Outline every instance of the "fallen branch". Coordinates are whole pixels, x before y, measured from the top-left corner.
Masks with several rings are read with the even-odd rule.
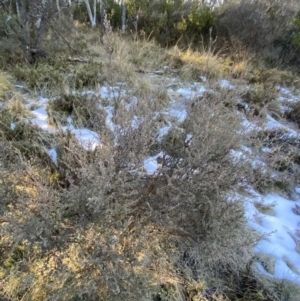
[[[68,62],[69,61],[76,62],[85,63],[89,63],[89,60],[86,58],[74,57],[70,57],[70,56],[66,58]]]

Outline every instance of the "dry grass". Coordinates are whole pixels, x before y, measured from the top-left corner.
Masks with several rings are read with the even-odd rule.
[[[25,118],[29,118],[33,116],[32,115],[29,109],[25,106],[26,102],[26,100],[19,94],[15,93],[9,100],[7,104],[8,109],[11,115],[13,116],[14,120],[21,120]]]
[[[185,51],[183,51],[176,47],[169,51],[171,56],[174,60],[176,59],[181,65],[181,69],[180,73],[183,78],[188,81],[195,80],[199,80],[200,76],[205,76],[211,79],[216,79],[220,77],[224,74],[224,69],[222,60],[216,55],[212,53],[208,52],[196,52],[189,49]]]
[[[0,98],[4,98],[5,94],[10,91],[13,90],[12,79],[8,74],[1,71],[0,74]]]
[[[265,67],[261,67],[257,68],[253,67],[253,69],[251,73],[249,78],[249,82],[255,84],[263,84],[274,87],[278,85],[283,86],[285,86],[295,88],[299,87],[300,81],[299,76],[291,71],[285,70],[280,70],[276,68],[272,68],[272,69]]]

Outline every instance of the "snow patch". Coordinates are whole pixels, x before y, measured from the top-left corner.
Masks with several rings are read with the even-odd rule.
[[[146,170],[148,174],[153,174],[162,166],[157,161],[158,158],[163,156],[163,154],[161,151],[160,153],[154,156],[149,157],[144,160],[143,166],[145,170]]]
[[[233,84],[232,86],[228,80],[221,80],[220,85],[220,87],[223,89],[227,89],[225,88],[230,89],[234,89],[235,87]]]
[[[47,120],[47,114],[46,109],[44,106],[32,112],[35,116],[35,118],[30,121],[33,123],[33,124],[38,126],[44,130],[49,130],[49,128]]]
[[[297,202],[292,201],[275,194],[269,194],[265,196],[254,193],[247,201],[245,207],[245,212],[249,226],[261,234],[265,235],[265,237],[259,241],[255,248],[255,252],[265,254],[272,257],[275,261],[274,274],[268,273],[262,265],[258,263],[256,265],[259,270],[266,276],[277,279],[286,279],[294,282],[300,285],[300,255],[297,251],[297,241],[300,242],[299,231],[299,216],[293,213],[293,208],[296,206]],[[272,213],[261,213],[254,205],[255,202],[272,207]],[[293,266],[293,271],[289,266],[289,265]]]
[[[55,149],[53,148],[47,151],[47,152],[49,156],[53,162],[56,166],[58,165],[57,160],[57,153]]]

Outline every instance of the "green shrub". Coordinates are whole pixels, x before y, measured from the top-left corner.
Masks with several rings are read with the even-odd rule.
[[[294,122],[300,127],[300,101],[293,103],[290,106],[290,111],[286,113],[286,115],[287,119]]]
[[[72,116],[72,121],[76,127],[86,127],[91,129],[98,130],[103,126],[105,118],[103,112],[99,107],[101,103],[100,99],[93,95],[71,94],[65,94],[47,103],[47,110],[50,123],[54,123],[56,125],[67,125],[67,118]]]
[[[17,80],[25,83],[27,88],[38,91],[42,91],[47,95],[59,95],[59,94],[74,90],[80,90],[88,88],[95,88],[100,81],[100,72],[102,68],[101,64],[79,63],[75,65],[65,60],[53,60],[49,59],[36,65],[18,65],[13,69],[13,73]]]
[[[254,115],[260,115],[263,109],[264,109],[269,105],[272,103],[276,103],[277,101],[278,93],[275,87],[270,86],[261,84],[259,85],[255,85],[251,87],[242,95],[242,99],[247,103],[250,105],[251,109],[253,109]]]
[[[284,64],[291,59],[293,51],[289,51],[287,41],[291,31],[291,22],[294,18],[297,12],[297,1],[291,1],[287,4],[279,0],[274,1],[268,0],[243,1],[231,0],[220,6],[216,15],[216,21],[217,35],[222,38],[230,45],[234,46],[236,40],[243,44],[245,48],[260,57],[277,66],[279,61]],[[235,50],[230,47],[233,51]]]
[[[300,46],[300,11],[298,11],[297,15],[296,15],[293,23],[294,25],[294,29],[293,42],[295,46],[299,48]]]
[[[209,35],[209,30],[214,24],[214,15],[213,10],[197,0],[187,2],[182,0],[172,2],[165,0],[163,1],[153,1],[145,2],[127,1],[128,21],[129,28],[133,33],[134,35],[138,35],[139,31],[143,31],[147,37],[151,36],[157,40],[162,46],[172,46],[179,41],[185,45],[202,45],[202,41],[201,36],[206,43]]]

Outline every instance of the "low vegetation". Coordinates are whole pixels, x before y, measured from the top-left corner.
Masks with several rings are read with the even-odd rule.
[[[299,287],[291,282],[268,279],[259,274],[254,263],[259,262],[271,273],[275,263],[266,255],[254,253],[253,248],[260,237],[248,228],[244,210],[244,189],[248,184],[261,193],[275,192],[292,198],[292,188],[299,184],[298,176],[300,171],[299,141],[276,129],[252,131],[242,124],[245,118],[259,124],[265,122],[267,114],[278,120],[284,119],[299,128],[299,102],[288,103],[278,101],[279,89],[284,86],[298,91],[300,74],[294,64],[298,51],[298,18],[293,3],[286,9],[276,0],[238,1],[232,0],[218,7],[200,6],[200,2],[140,1],[139,8],[131,1],[127,1],[128,34],[119,32],[121,6],[109,0],[106,18],[97,14],[102,27],[90,29],[84,5],[74,7],[72,23],[66,13],[60,15],[59,26],[50,20],[41,47],[47,50],[47,56],[36,57],[8,45],[19,45],[23,33],[19,27],[14,8],[4,1],[0,17],[0,54],[7,54],[1,58],[0,93],[0,300],[22,301],[37,300],[90,300],[200,301],[215,300],[296,301],[300,292]],[[186,119],[178,120],[166,110],[171,105],[180,111],[181,94],[170,99],[172,88],[182,82],[206,84],[206,92],[193,95],[186,105]],[[83,128],[94,131],[99,139],[96,147],[85,147],[71,130]],[[47,129],[43,129],[34,123],[36,110],[42,108],[47,112]],[[154,155],[158,169],[154,174],[146,172],[144,160]],[[231,153],[243,150],[243,145],[251,148],[250,160],[240,160]],[[272,213],[272,208],[256,202],[258,211]],[[228,78],[236,87],[220,86],[220,79]],[[257,44],[253,45],[247,37],[250,29]],[[32,24],[31,35],[36,39],[39,31]],[[9,22],[10,36],[3,30]],[[55,150],[57,158],[50,157],[50,150]],[[286,38],[295,29],[291,42]],[[39,96],[47,97],[46,102],[37,100]],[[8,9],[14,19],[7,19]],[[264,164],[251,164],[256,159]],[[283,22],[279,29],[277,17]],[[289,108],[283,112],[282,104]]]

